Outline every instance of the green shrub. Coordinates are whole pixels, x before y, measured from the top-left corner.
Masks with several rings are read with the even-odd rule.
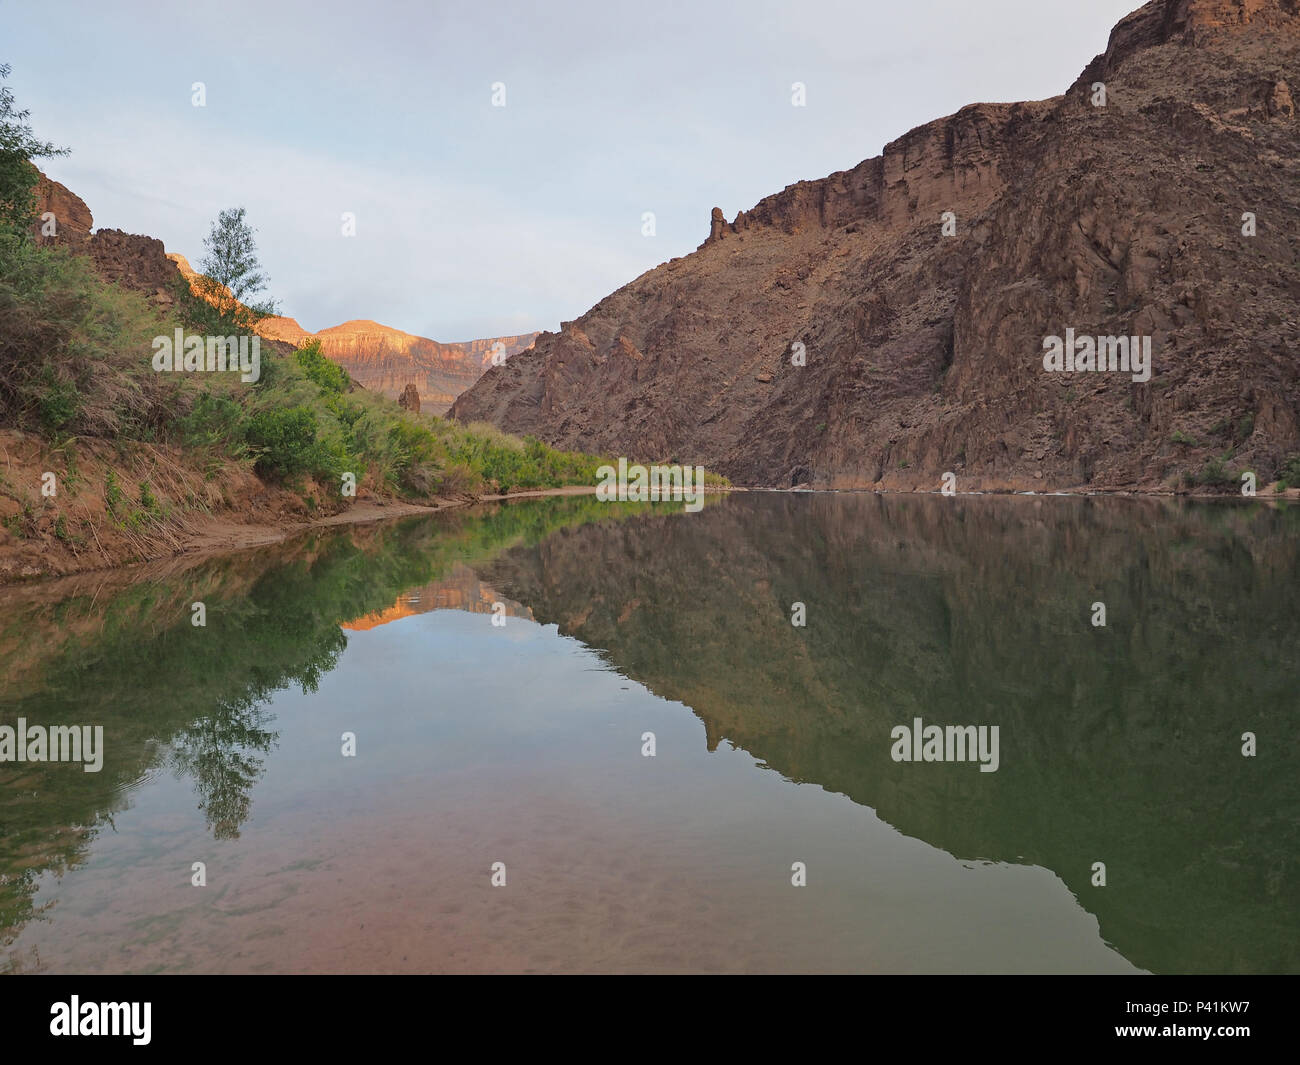
[[[45,388],[39,393],[38,404],[40,423],[49,435],[53,435],[75,420],[80,408],[80,397],[76,387],[73,383],[56,378],[52,367],[46,366],[44,374]]]
[[[479,494],[483,488],[483,480],[480,473],[465,463],[453,462],[443,470],[437,488],[438,494],[451,498],[467,495]]]
[[[108,511],[115,516],[120,510],[124,501],[124,496],[114,471],[110,469],[106,472],[105,484],[105,500]]]
[[[1240,480],[1240,475],[1227,469],[1226,462],[1226,456],[1209,459],[1199,473],[1187,471],[1183,478],[1185,486],[1190,487],[1198,485],[1206,487],[1222,488],[1230,486],[1236,486]]]
[[[325,400],[325,406],[334,416],[345,429],[351,431],[359,420],[367,414],[365,408],[360,405],[350,401],[342,395],[328,395]]]
[[[1199,477],[1200,483],[1212,486],[1220,486],[1230,484],[1235,484],[1238,479],[1238,475],[1228,470],[1224,458],[1214,458],[1207,462]]]
[[[175,415],[175,383],[152,371],[150,340],[166,328],[141,296],[101,281],[87,256],[73,254],[64,248],[39,246],[20,234],[0,231],[0,415],[6,423],[52,436],[69,432],[79,435],[141,439],[168,423]]]
[[[189,413],[179,419],[177,425],[182,442],[189,448],[217,448],[235,457],[241,457],[246,448],[246,416],[243,408],[228,395],[218,395],[206,390],[196,397]]]
[[[394,488],[408,495],[423,496],[431,495],[436,491],[445,453],[433,433],[426,427],[402,416],[388,427],[388,438],[395,480]]]
[[[321,342],[315,338],[295,351],[295,359],[308,378],[320,387],[323,392],[335,394],[346,392],[350,383],[350,378],[343,368],[330,360],[321,353]]]
[[[317,421],[315,413],[309,407],[300,406],[286,409],[267,409],[256,412],[248,421],[247,441],[257,453],[255,468],[258,473],[280,481],[296,478],[311,471],[318,458]]]

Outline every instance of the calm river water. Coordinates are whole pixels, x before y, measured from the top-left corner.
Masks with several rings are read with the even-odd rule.
[[[1300,508],[1048,497],[969,498],[754,493],[712,498],[701,512],[553,497],[324,533],[253,553],[0,590],[0,727],[102,726],[102,769],[66,762],[0,762],[0,972],[773,972],[1267,972],[1299,970]],[[997,771],[976,761],[898,761],[894,729],[997,726]]]

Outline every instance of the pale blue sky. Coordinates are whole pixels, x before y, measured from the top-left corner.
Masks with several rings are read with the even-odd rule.
[[[209,223],[222,207],[243,204],[255,226],[274,297],[309,330],[363,317],[444,341],[556,328],[647,269],[694,249],[707,235],[710,209],[720,205],[728,217],[789,184],[851,167],[912,127],[977,101],[1039,99],[1061,93],[1106,43],[1110,28],[1139,0],[911,0],[905,3],[835,0],[657,0],[641,3],[600,0],[336,3],[331,0],[228,0],[215,4],[49,0],[0,0],[0,61],[13,63],[10,84],[41,136],[74,149],[45,169],[88,201],[98,226],[148,233],[197,264]],[[340,236],[340,214],[357,214],[357,237]],[[791,82],[807,85],[807,107],[791,107]],[[207,107],[190,105],[194,81],[206,83]],[[491,106],[491,85],[506,84],[506,108]],[[645,211],[656,213],[656,236],[641,235]]]

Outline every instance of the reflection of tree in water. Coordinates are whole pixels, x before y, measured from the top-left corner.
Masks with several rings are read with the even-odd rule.
[[[256,752],[267,754],[279,736],[265,727],[274,716],[250,701],[237,705],[226,705],[179,731],[173,739],[172,768],[178,776],[191,776],[209,827],[217,839],[237,839],[251,808],[251,788],[264,772],[264,761]]]
[[[315,694],[322,677],[336,666],[348,641],[343,631],[332,627],[316,633],[310,655],[301,663],[273,678],[265,678],[256,668],[247,695],[222,702],[208,713],[177,731],[173,737],[171,765],[177,776],[191,776],[208,826],[216,839],[235,839],[251,810],[251,788],[264,773],[264,759],[278,740],[279,733],[270,730],[275,717],[262,706],[275,691],[287,689],[292,681],[299,684],[304,694]]]
[[[35,868],[26,868],[13,873],[0,873],[0,949],[7,948],[28,921],[41,917],[53,904],[47,903],[38,907],[33,902],[38,880],[43,871]],[[18,971],[16,959],[0,958],[0,974]],[[59,870],[59,874],[66,871],[66,867]]]
[[[26,965],[5,949],[44,908],[35,901],[43,877],[60,877],[84,863],[98,832],[129,804],[133,786],[165,756],[178,775],[191,777],[209,828],[217,838],[237,838],[250,814],[252,790],[278,737],[264,706],[274,693],[296,684],[309,694],[338,663],[348,640],[338,624],[390,606],[401,591],[437,580],[450,565],[491,555],[508,543],[536,543],[553,530],[592,518],[635,513],[642,505],[615,506],[584,497],[524,500],[512,505],[315,534],[273,551],[215,558],[166,579],[136,581],[107,596],[79,591],[67,597],[3,595],[0,604],[0,722],[84,721],[104,724],[107,741],[103,773],[86,773],[51,764],[0,765],[0,973]],[[190,626],[190,606],[200,598],[209,606],[206,629]]]

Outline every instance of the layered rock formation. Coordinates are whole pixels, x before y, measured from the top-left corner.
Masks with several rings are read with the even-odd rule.
[[[461,393],[475,382],[491,362],[494,345],[501,344],[500,353],[508,358],[527,348],[538,334],[482,339],[464,342],[442,343],[366,320],[354,320],[318,332],[323,354],[339,364],[363,387],[397,400],[411,384],[418,390],[422,408],[427,412],[442,414]],[[292,322],[279,318],[275,323]]]
[[[708,238],[696,252],[651,270],[478,382],[454,403],[452,415],[535,435],[558,447],[703,463],[740,483],[935,489],[950,470],[964,489],[1161,489],[1256,472],[1262,486],[1300,447],[1300,135],[1290,86],[1300,85],[1300,4],[1295,0],[1154,0],[1116,25],[1108,45],[1063,96],[1033,104],[976,104],[910,132],[852,170],[790,186],[728,222],[714,209]],[[1043,341],[1070,328],[1080,336],[1148,336],[1154,353],[1150,381],[1119,372],[1046,373]]]

